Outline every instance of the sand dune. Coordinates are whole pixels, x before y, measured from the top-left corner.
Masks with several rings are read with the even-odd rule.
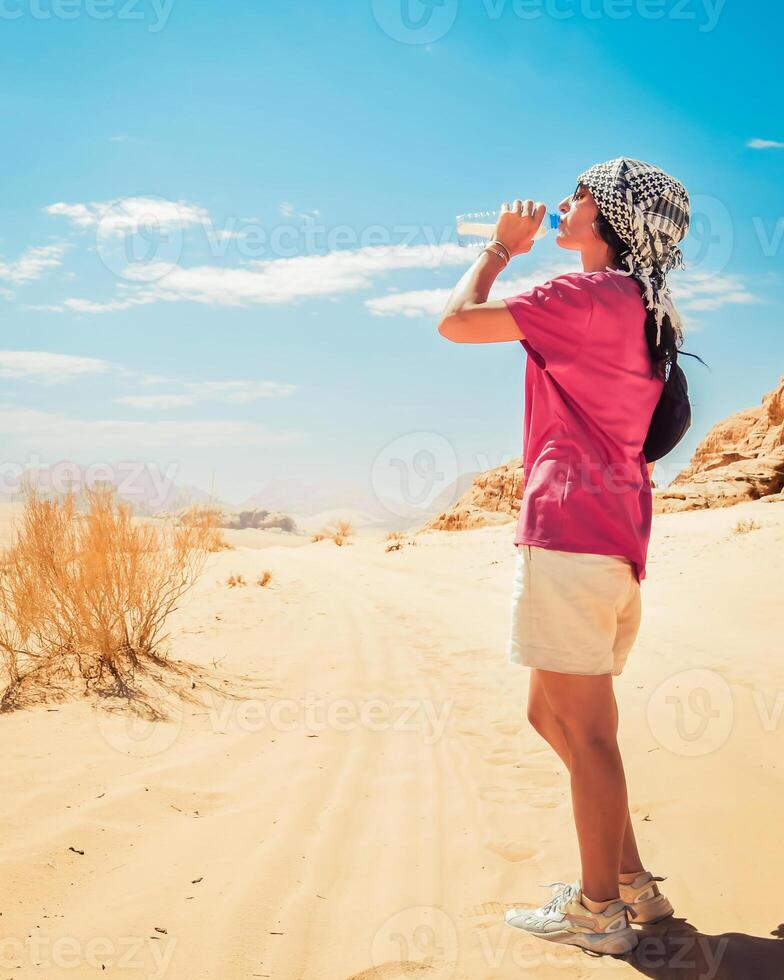
[[[541,904],[551,893],[540,885],[580,874],[565,770],[557,757],[524,720],[528,670],[506,665],[504,651],[514,553],[511,525],[421,535],[416,546],[385,554],[382,533],[339,549],[328,540],[300,547],[246,547],[215,554],[173,623],[173,655],[257,679],[246,700],[174,708],[170,723],[142,724],[97,710],[87,702],[45,706],[0,717],[5,756],[0,855],[2,862],[0,977],[139,977],[178,980],[406,980],[636,976],[759,978],[783,977],[780,808],[784,786],[784,659],[781,654],[781,583],[784,578],[784,505],[755,502],[722,509],[659,515],[654,522],[640,636],[616,689],[630,798],[642,855],[676,906],[676,920],[653,928],[626,962],[529,940],[502,924],[504,907]],[[762,525],[746,534],[732,533],[736,522],[751,517]],[[263,567],[274,573],[268,589],[252,585]],[[241,572],[250,585],[229,590],[225,579]]]

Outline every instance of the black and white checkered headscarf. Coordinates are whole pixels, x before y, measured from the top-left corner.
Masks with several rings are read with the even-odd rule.
[[[678,345],[682,342],[682,324],[671,298],[666,279],[667,272],[672,268],[683,267],[683,256],[676,244],[682,240],[689,228],[690,204],[688,193],[680,182],[659,168],[645,162],[625,157],[620,157],[591,167],[579,175],[578,181],[588,187],[597,203],[598,207],[620,238],[631,250],[624,258],[628,270],[623,275],[636,276],[644,286],[644,301],[646,308],[655,312],[657,328],[657,347],[661,338],[661,324],[665,313],[669,314]]]

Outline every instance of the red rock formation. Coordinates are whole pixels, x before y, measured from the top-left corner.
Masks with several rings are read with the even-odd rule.
[[[727,506],[744,501],[763,498],[767,501],[784,501],[784,375],[777,388],[763,397],[761,406],[741,411],[716,424],[697,447],[689,464],[666,488],[654,489],[654,513]],[[454,504],[425,524],[420,530],[462,530],[516,520],[523,489],[522,457],[517,457],[506,464],[479,474],[470,487]]]
[[[463,530],[493,524],[505,523],[516,519],[522,494],[523,480],[522,457],[517,457],[508,463],[479,474],[465,493],[450,507],[427,522],[420,530]]]
[[[714,425],[696,449],[688,466],[665,488],[654,491],[654,513],[712,507],[729,506],[739,502],[764,498],[770,501],[780,499],[784,486],[784,375],[777,387],[765,395],[759,407],[742,410]]]

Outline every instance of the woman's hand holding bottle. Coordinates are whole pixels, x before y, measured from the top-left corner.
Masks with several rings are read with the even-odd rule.
[[[527,253],[532,247],[546,213],[546,205],[541,202],[534,203],[531,199],[516,199],[510,208],[509,202],[504,202],[492,238],[502,243],[511,256]]]

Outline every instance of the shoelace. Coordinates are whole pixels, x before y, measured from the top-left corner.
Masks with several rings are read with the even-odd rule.
[[[577,892],[577,886],[573,883],[566,883],[561,881],[542,885],[540,887],[552,887],[561,886],[558,891],[542,908],[543,911],[548,913],[556,910],[560,910],[560,906],[567,903]],[[638,911],[629,903],[623,901],[623,907],[631,913],[633,918],[637,919]],[[655,880],[664,880],[662,877]]]
[[[576,889],[574,883],[566,883],[561,881],[542,885],[540,887],[551,887],[561,886],[556,894],[542,907],[543,911],[548,913],[556,910],[560,904],[568,902],[572,895],[576,893]]]

